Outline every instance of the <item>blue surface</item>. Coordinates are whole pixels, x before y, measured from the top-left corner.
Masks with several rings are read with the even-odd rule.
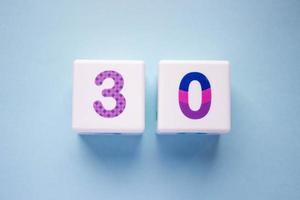
[[[0,199],[131,199],[173,199],[300,199],[300,133],[299,129],[300,97],[300,41],[300,1],[207,1],[85,1],[17,1],[1,0],[0,5],[0,141]],[[154,134],[155,128],[157,64],[160,59],[228,59],[232,64],[232,130],[230,135],[219,137],[177,135],[173,137],[159,137]],[[72,61],[77,58],[118,59],[145,59],[147,80],[146,107],[146,131],[142,137],[107,136],[99,137],[78,137],[71,128]]]

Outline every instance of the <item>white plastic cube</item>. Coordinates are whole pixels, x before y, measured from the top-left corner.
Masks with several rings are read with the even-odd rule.
[[[144,61],[138,61],[92,60],[74,60],[73,89],[73,112],[72,127],[76,132],[85,133],[114,133],[137,134],[142,133],[144,130],[145,83],[144,72]]]
[[[158,95],[158,111],[157,118],[158,122],[157,129],[158,134],[191,133],[199,133],[216,134],[229,133],[231,124],[230,101],[230,75],[229,62],[225,61],[202,61],[160,61],[159,66]]]

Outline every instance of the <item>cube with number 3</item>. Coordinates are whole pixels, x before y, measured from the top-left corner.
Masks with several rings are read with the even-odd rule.
[[[108,133],[139,134],[144,131],[144,103],[145,89],[144,66],[144,61],[91,60],[75,60],[74,63],[73,86],[73,112],[72,127],[76,132],[85,133]]]
[[[188,133],[198,133],[217,134],[228,133],[230,130],[231,117],[230,116],[230,77],[229,62],[225,61],[161,61],[159,65],[158,96],[158,124],[157,131],[161,134]]]

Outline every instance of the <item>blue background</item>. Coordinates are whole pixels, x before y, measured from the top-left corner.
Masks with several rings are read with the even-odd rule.
[[[300,139],[299,124],[300,102],[300,41],[300,1],[169,1],[91,1],[57,1],[17,1],[1,0],[0,5],[0,141],[0,199],[165,199],[287,199],[292,200],[300,199]],[[155,135],[156,123],[157,64],[160,59],[226,59],[232,63],[232,132],[226,136],[198,136],[181,135],[169,137]],[[78,136],[71,129],[72,61],[77,58],[100,59],[139,59],[145,61],[147,82],[146,101],[146,131],[142,137],[107,136]]]

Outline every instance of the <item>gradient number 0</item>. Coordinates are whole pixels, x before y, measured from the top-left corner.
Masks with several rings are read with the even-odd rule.
[[[206,76],[201,73],[197,72],[190,72],[183,77],[180,83],[179,90],[179,96],[178,94],[180,108],[183,114],[187,117],[191,119],[200,119],[204,117],[209,111],[211,104],[211,90],[210,83]],[[190,83],[195,80],[200,83],[202,90],[201,89],[202,97],[202,101],[201,105],[199,109],[195,111],[190,108],[189,103],[188,93]]]
[[[94,102],[93,106],[95,111],[101,116],[105,118],[111,118],[116,117],[121,114],[124,110],[126,105],[126,100],[124,96],[120,93],[124,85],[124,80],[120,73],[110,70],[108,71],[104,71],[97,75],[95,79],[95,84],[98,86],[102,85],[104,80],[108,78],[109,78],[113,79],[114,83],[113,87],[109,89],[104,89],[101,94],[105,97],[112,97],[116,101],[116,105],[112,110],[108,110],[104,108],[103,104],[98,100]]]

